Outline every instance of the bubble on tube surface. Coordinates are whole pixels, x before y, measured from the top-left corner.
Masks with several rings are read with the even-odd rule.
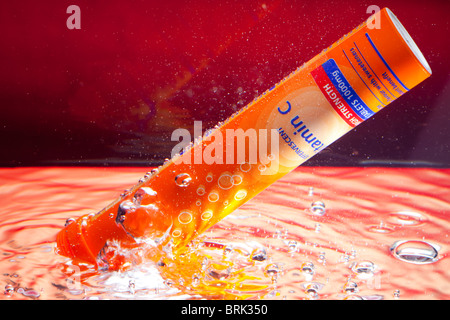
[[[201,219],[204,221],[206,221],[212,218],[213,214],[212,210],[208,210],[204,211],[201,215]]]
[[[157,194],[158,193],[149,187],[141,187],[143,188],[139,188],[135,193],[133,197],[133,203],[138,206],[141,205],[142,201],[152,197],[155,197]]]
[[[230,189],[233,185],[233,180],[231,175],[227,173],[223,173],[218,179],[218,183],[217,181],[219,187],[224,190]]]
[[[193,218],[192,213],[191,213],[187,211],[184,211],[180,213],[178,217],[178,221],[183,224],[187,224],[191,222]]]
[[[214,192],[209,193],[208,198],[209,201],[212,202],[217,202],[219,199],[219,195],[218,193],[214,191]]]
[[[179,237],[182,233],[183,232],[179,229],[175,229],[172,233],[172,236],[176,238],[177,237]]]
[[[243,177],[239,174],[234,174],[236,175],[232,175],[232,181],[233,185],[238,185],[242,183],[243,179]]]
[[[247,191],[243,189],[242,189],[238,191],[237,191],[234,197],[235,200],[239,201],[244,199],[247,195]]]
[[[197,189],[197,191],[196,191],[199,196],[203,196],[206,192],[205,187],[204,185],[200,185]]]
[[[183,187],[188,187],[192,180],[191,176],[187,173],[181,173],[175,177],[175,182],[178,186]]]
[[[68,218],[66,221],[64,226],[66,227],[70,224],[76,221],[74,218]]]
[[[126,214],[132,212],[136,210],[136,206],[133,202],[129,200],[126,200],[121,203],[120,203],[116,219],[116,221],[121,223],[124,222]]]
[[[252,166],[250,163],[242,163],[240,166],[240,170],[243,172],[247,172],[251,170]]]

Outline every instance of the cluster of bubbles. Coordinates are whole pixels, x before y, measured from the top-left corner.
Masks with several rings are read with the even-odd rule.
[[[250,249],[232,245],[223,245],[223,261],[233,262],[226,267],[220,268],[214,267],[215,263],[205,263],[205,277],[198,273],[192,275],[191,287],[198,287],[206,278],[221,281],[233,278],[233,268],[238,265],[238,260],[245,256],[246,261],[255,264],[260,264],[266,277],[275,285],[283,273],[283,264],[271,261],[268,256],[266,248],[262,246],[256,246]],[[195,205],[200,206],[203,201],[216,202],[220,200],[219,190],[227,190],[238,187],[233,194],[234,200],[239,201],[245,199],[248,191],[239,187],[243,181],[242,173],[251,170],[251,165],[245,164],[240,167],[241,172],[233,174],[224,171],[217,178],[211,173],[207,174],[202,184],[196,186],[195,193],[201,197]],[[351,300],[372,299],[379,299],[383,297],[378,295],[367,296],[359,295],[361,282],[370,284],[379,270],[377,266],[371,261],[367,260],[356,261],[349,263],[351,259],[356,259],[356,252],[352,251],[342,257],[341,263],[347,264],[351,272],[341,289],[345,299]],[[400,261],[415,264],[428,264],[438,261],[440,247],[424,240],[398,240],[391,245],[390,250],[392,256]],[[387,220],[377,225],[369,226],[368,231],[376,233],[391,233],[402,227],[415,226],[426,223],[427,219],[421,214],[413,212],[401,211],[389,215]],[[312,261],[307,261],[300,264],[299,271],[306,280],[300,285],[307,299],[319,299],[321,290],[326,285],[315,280],[316,274],[316,267]],[[310,207],[305,210],[314,216],[322,217],[327,213],[325,201],[314,199],[316,195],[313,187],[309,187],[308,196],[311,201]],[[149,188],[142,187],[136,191],[132,201],[123,201],[120,206],[125,212],[140,204],[142,198],[155,192]],[[180,173],[175,178],[175,184],[181,188],[187,188],[193,184],[193,178],[187,173]],[[192,213],[188,210],[182,210],[178,216],[179,222],[183,224],[190,223],[193,219]],[[288,240],[287,245],[287,251],[293,256],[299,252],[299,243],[295,240]],[[206,210],[201,215],[201,220],[208,220],[212,218],[214,211]],[[322,264],[326,263],[325,252],[320,252],[317,261]],[[9,285],[5,289],[5,295],[11,295],[15,289]],[[396,289],[391,295],[395,298],[400,298],[400,290]],[[144,182],[156,172],[150,172],[139,182]],[[320,233],[321,229],[320,223],[315,223],[315,232]],[[130,282],[130,291],[135,291],[135,284]],[[216,189],[207,186],[215,180]],[[68,219],[66,224],[72,223],[75,219]],[[172,236],[181,236],[181,230],[176,234]],[[224,206],[229,203],[224,201]],[[208,194],[207,190],[211,190]]]
[[[361,291],[359,286],[362,282],[369,289],[380,289],[383,273],[371,260],[355,260],[357,256],[355,249],[341,256],[341,262],[348,266],[351,272],[347,279],[342,287],[343,298],[347,300],[377,300],[385,298],[381,295],[374,294],[370,295],[358,295]],[[393,257],[403,262],[415,264],[428,264],[433,263],[439,260],[439,246],[424,240],[400,240],[393,243],[389,250]],[[389,215],[388,223],[382,223],[378,226],[370,226],[369,231],[380,233],[389,233],[400,227],[416,226],[426,222],[427,220],[423,215],[415,212],[401,211]],[[300,283],[307,299],[319,299],[320,295],[320,291],[324,288],[325,284],[314,281],[316,270],[314,263],[310,261],[306,261],[301,264],[299,270],[307,282]],[[308,197],[312,199],[311,204],[307,211],[314,216],[324,216],[326,213],[326,206],[324,201],[315,199],[316,195],[314,188],[310,187],[307,193]],[[265,270],[266,274],[275,282],[282,273],[282,264],[276,263],[268,264]],[[295,240],[285,240],[284,242],[287,246],[287,252],[293,257],[299,250],[299,243]],[[319,252],[317,261],[324,265],[326,264],[325,252]],[[394,288],[392,292],[392,297],[397,300],[400,296],[400,290]],[[321,227],[320,223],[315,223],[314,231],[320,233]],[[280,235],[281,231],[277,230]]]
[[[240,186],[244,179],[240,171],[234,173],[224,172],[219,175],[217,179],[214,188],[208,184],[212,184],[215,178],[212,172],[207,173],[205,177],[205,181],[196,186],[195,192],[199,197],[195,202],[196,206],[200,207],[205,203],[215,203],[222,200],[222,205],[225,207],[229,205],[231,200],[242,201],[247,197],[248,193],[246,189],[242,188],[237,188],[230,199],[226,198],[221,200],[221,190],[225,191]],[[175,176],[175,183],[178,187],[187,188],[193,184],[193,179],[189,173],[181,173]],[[181,211],[178,216],[178,221],[182,224],[187,224],[193,221],[193,215],[190,210],[186,209]],[[210,209],[205,209],[201,213],[201,220],[206,221],[212,219],[214,212]],[[248,172],[251,168],[251,164],[245,163],[240,165],[240,170],[243,172]],[[172,232],[172,236],[177,237],[182,235],[182,229],[176,229]]]

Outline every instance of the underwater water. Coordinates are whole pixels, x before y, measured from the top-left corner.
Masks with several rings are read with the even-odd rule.
[[[320,300],[367,299],[450,299],[449,255],[450,169],[412,168],[366,168],[300,167],[274,184],[198,237],[186,251],[163,265],[150,260],[134,265],[131,261],[128,269],[121,271],[98,271],[88,264],[73,264],[71,260],[55,253],[55,237],[68,219],[99,211],[113,200],[125,189],[135,184],[148,168],[4,168],[0,169],[0,198],[2,213],[0,224],[0,299],[281,299],[316,299]]]

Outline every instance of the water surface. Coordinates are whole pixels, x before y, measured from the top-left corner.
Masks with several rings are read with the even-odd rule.
[[[450,169],[341,168],[321,167],[300,167],[270,187],[199,237],[187,253],[162,266],[150,261],[131,266],[128,270],[119,272],[97,271],[89,265],[73,265],[72,261],[55,253],[55,236],[68,218],[96,212],[111,202],[125,189],[134,185],[149,168],[0,168],[0,187],[2,214],[0,225],[0,299],[339,299],[450,299],[449,253]]]

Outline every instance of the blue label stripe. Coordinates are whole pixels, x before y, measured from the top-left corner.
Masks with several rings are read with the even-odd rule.
[[[366,87],[372,94],[381,104],[385,106],[385,105],[374,93],[368,86],[359,74],[358,72],[348,57],[344,50],[343,49],[343,53],[346,58],[355,72],[358,76],[362,82]]]
[[[392,94],[389,90],[383,83],[379,78],[378,76],[371,67],[360,50],[355,42],[353,42],[358,52],[364,61],[365,63],[370,69],[379,82],[386,90],[389,94],[393,96],[394,100],[396,97],[393,93]]]
[[[361,119],[365,120],[372,116],[375,112],[370,109],[362,100],[356,93],[344,76],[334,60],[330,59],[323,63],[322,66],[325,72],[332,83],[339,92],[343,98],[348,104],[352,109]]]
[[[377,48],[368,34],[367,33],[365,34],[369,42],[374,49],[377,54],[390,72],[400,84],[400,85],[404,86],[402,87],[408,91],[410,91],[409,90],[401,81],[393,71],[387,63]]]

